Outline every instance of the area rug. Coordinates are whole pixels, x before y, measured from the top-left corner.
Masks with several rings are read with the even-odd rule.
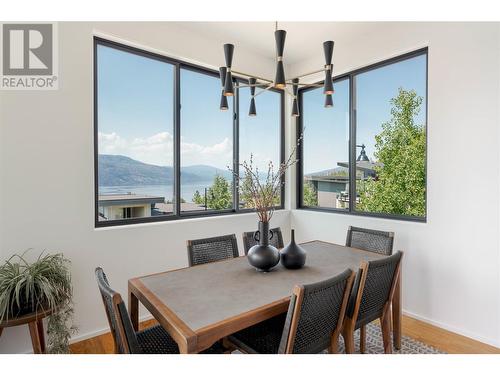
[[[409,337],[403,335],[401,341],[401,349],[396,351],[393,346],[393,354],[447,354],[430,346]],[[384,354],[382,335],[380,326],[373,323],[371,323],[366,326],[366,347],[365,354]],[[355,353],[359,354],[359,338],[360,332],[357,330],[354,337],[355,341]],[[341,336],[339,339],[339,353],[345,353],[345,349],[343,339]],[[239,350],[235,350],[231,354],[242,354]],[[323,353],[327,354],[326,349]]]
[[[396,354],[446,354],[445,353],[423,343],[403,335],[401,341],[401,349],[396,351],[393,346],[393,353]],[[366,326],[366,347],[365,354],[384,354],[382,335],[380,326],[373,323],[371,323]],[[360,333],[358,329],[355,333],[355,349],[356,353],[360,353],[359,348],[359,337]],[[339,340],[339,352],[344,354],[345,350],[342,336]]]

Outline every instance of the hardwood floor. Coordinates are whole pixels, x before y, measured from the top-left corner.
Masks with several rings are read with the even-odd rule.
[[[410,337],[427,344],[447,353],[454,354],[500,354],[500,349],[494,347],[431,325],[407,316],[403,316],[402,327],[403,334]],[[112,334],[108,333],[72,344],[70,348],[72,353],[77,354],[108,354],[113,353],[114,349]],[[154,319],[144,322],[140,323],[140,329],[146,328],[157,323]]]
[[[403,334],[441,350],[450,354],[500,354],[500,349],[466,337],[446,330],[421,321],[404,315],[402,330]]]

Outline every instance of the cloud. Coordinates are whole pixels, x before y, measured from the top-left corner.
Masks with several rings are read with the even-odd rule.
[[[168,132],[161,132],[145,138],[135,138],[131,140],[126,139],[115,133],[106,133],[98,132],[99,153],[106,154],[124,155],[148,164],[159,165],[173,165],[173,136]],[[226,137],[218,143],[208,146],[187,142],[182,136],[181,141],[181,156],[183,165],[202,164],[213,165],[225,169],[227,164],[230,164],[232,156],[232,143],[230,139]]]

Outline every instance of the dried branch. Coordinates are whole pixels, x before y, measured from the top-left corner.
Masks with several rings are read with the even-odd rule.
[[[228,166],[228,169],[235,178],[238,190],[245,189],[251,200],[251,206],[255,209],[260,221],[265,222],[269,222],[274,214],[275,208],[274,202],[281,196],[281,189],[284,184],[282,178],[290,167],[296,164],[299,160],[295,157],[298,148],[303,139],[303,133],[299,138],[291,153],[285,162],[280,164],[275,173],[275,166],[271,160],[267,166],[267,174],[264,180],[266,182],[261,183],[259,168],[254,165],[253,154],[251,154],[249,162],[244,161],[238,165],[243,171],[243,177],[238,173]]]

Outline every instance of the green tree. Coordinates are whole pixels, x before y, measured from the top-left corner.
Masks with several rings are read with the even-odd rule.
[[[415,123],[415,119],[419,112],[423,99],[413,90],[407,91],[400,88],[397,96],[391,100],[392,107],[391,112],[392,119],[383,124],[381,133],[375,136],[375,156],[381,165],[375,168],[376,177],[357,182],[357,189],[360,196],[360,201],[357,205],[358,208],[365,211],[417,216],[425,216],[425,159],[426,141],[425,126]]]
[[[207,195],[207,204],[208,208],[215,209],[228,209],[232,207],[232,203],[231,184],[225,179],[219,175],[214,176],[214,181],[212,185],[208,190]]]
[[[250,174],[246,174],[240,185],[240,201],[244,203],[244,208],[254,208],[254,205],[252,193],[251,194],[253,184],[252,180],[252,176]],[[260,181],[264,192],[268,195],[271,195],[272,189],[273,188],[272,184],[265,181]],[[279,195],[273,197],[273,204],[276,206],[280,206],[281,196]]]
[[[317,192],[314,187],[312,183],[308,181],[304,183],[303,188],[303,204],[306,206],[317,206],[318,204],[317,196]]]
[[[244,208],[252,208],[253,206],[253,200],[251,192],[252,183],[252,179],[250,175],[246,174],[244,178],[240,185],[240,201],[244,203]]]
[[[198,190],[196,190],[193,195],[192,202],[194,202],[196,204],[204,204],[204,199],[201,195]]]

